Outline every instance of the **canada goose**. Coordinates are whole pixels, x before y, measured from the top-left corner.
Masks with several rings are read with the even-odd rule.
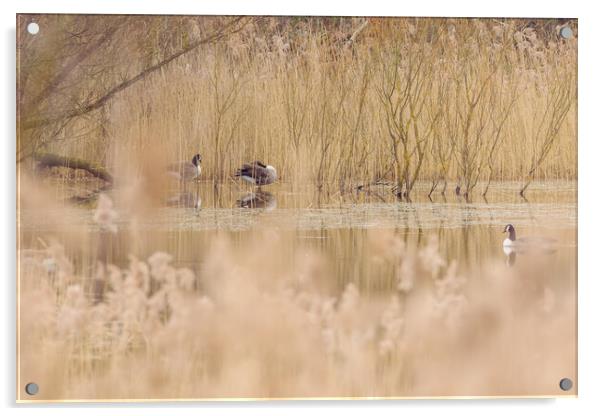
[[[553,254],[556,250],[554,246],[556,240],[544,237],[528,237],[516,238],[516,230],[512,224],[507,224],[502,233],[508,233],[508,235],[503,241],[503,249],[505,254],[509,255],[512,253],[523,253],[536,251],[548,254]]]
[[[201,173],[201,155],[196,153],[193,157],[191,162],[180,162],[169,165],[168,170],[168,174],[173,177],[182,181],[189,181],[200,177]]]
[[[268,211],[273,210],[276,206],[276,200],[273,194],[267,192],[261,191],[256,192],[252,192],[245,195],[237,201],[237,206],[243,208],[263,208]]]
[[[269,165],[266,165],[259,161],[256,161],[251,164],[243,164],[242,168],[238,169],[235,174],[236,177],[239,177],[248,182],[258,186],[267,185],[272,183],[277,180],[277,173],[275,168]]]

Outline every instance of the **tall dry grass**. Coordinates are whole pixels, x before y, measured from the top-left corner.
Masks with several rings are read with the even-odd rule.
[[[130,257],[129,265],[120,268],[103,261],[102,248],[93,268],[78,268],[60,245],[52,242],[20,250],[20,384],[34,380],[41,388],[35,399],[109,399],[182,398],[383,397],[457,395],[560,395],[556,382],[563,377],[575,378],[575,282],[550,280],[549,259],[533,259],[511,269],[481,261],[482,268],[462,270],[455,261],[446,261],[434,235],[419,249],[406,245],[400,235],[389,230],[370,230],[366,244],[354,253],[369,259],[364,278],[378,280],[391,275],[391,289],[374,291],[349,282],[342,291],[338,288],[337,259],[325,256],[325,252],[298,248],[290,235],[270,228],[256,231],[249,244],[237,245],[235,233],[216,233],[209,246],[205,262],[197,272],[172,264],[172,255],[159,251],[146,258]],[[100,228],[100,246],[111,243],[116,215],[109,198],[103,197],[94,217]]]
[[[54,150],[98,160],[114,169],[120,154],[144,154],[160,146],[166,159],[187,159],[197,152],[203,153],[204,177],[217,183],[227,181],[240,162],[261,159],[277,167],[282,181],[313,184],[322,190],[346,192],[359,185],[382,181],[392,182],[399,194],[410,193],[416,180],[430,181],[441,191],[448,181],[460,186],[465,194],[473,191],[477,183],[495,180],[576,179],[576,80],[577,38],[565,40],[554,33],[538,31],[520,20],[371,18],[364,28],[362,19],[341,19],[339,24],[326,25],[322,19],[265,18],[214,44],[201,47],[119,94],[103,112],[103,134],[76,141],[56,142]],[[65,138],[75,136],[83,127],[77,123],[63,132]],[[363,28],[351,41],[347,38],[356,28]]]

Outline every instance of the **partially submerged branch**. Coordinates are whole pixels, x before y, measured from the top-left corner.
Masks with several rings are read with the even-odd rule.
[[[43,168],[60,167],[64,167],[74,169],[79,169],[87,171],[88,173],[111,184],[113,183],[113,176],[103,167],[82,159],[68,157],[50,153],[42,153],[37,155],[33,158],[38,162],[38,166]]]

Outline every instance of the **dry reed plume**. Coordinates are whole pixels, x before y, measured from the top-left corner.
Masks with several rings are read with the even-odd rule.
[[[39,399],[174,398],[383,397],[449,395],[533,395],[554,393],[558,378],[575,375],[574,350],[575,323],[572,318],[575,305],[572,285],[557,287],[549,280],[544,261],[513,269],[487,264],[484,272],[462,271],[455,261],[445,262],[435,237],[420,249],[407,248],[398,235],[388,230],[370,230],[368,245],[359,254],[371,259],[367,279],[390,275],[391,290],[363,291],[350,282],[342,293],[335,287],[329,259],[314,251],[296,250],[294,259],[288,262],[284,247],[290,247],[289,237],[274,230],[257,231],[250,249],[234,246],[226,233],[217,233],[200,272],[174,266],[170,254],[158,252],[145,259],[130,256],[129,266],[122,268],[99,261],[88,273],[80,276],[60,245],[53,243],[20,252],[21,308],[20,379],[36,381],[41,387]],[[95,214],[107,237],[112,235],[114,213],[109,199],[105,199]],[[102,301],[95,295],[98,280],[104,281]]]

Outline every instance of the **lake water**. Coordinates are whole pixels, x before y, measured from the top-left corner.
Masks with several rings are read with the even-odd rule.
[[[438,239],[441,252],[448,262],[457,260],[463,268],[477,268],[493,262],[504,263],[507,259],[502,249],[503,227],[510,222],[515,226],[518,236],[544,236],[559,240],[553,259],[561,265],[556,270],[573,281],[576,273],[576,239],[577,211],[575,182],[542,182],[531,185],[527,201],[517,195],[518,183],[492,183],[487,200],[477,195],[470,202],[449,192],[445,198],[435,191],[432,201],[425,197],[427,184],[418,185],[413,202],[399,202],[385,189],[377,189],[346,196],[316,194],[312,187],[295,187],[285,184],[270,185],[260,192],[237,184],[220,185],[216,190],[210,183],[188,184],[182,188],[173,190],[163,198],[165,206],[144,210],[143,216],[124,203],[120,205],[119,195],[115,194],[118,232],[111,239],[109,261],[121,266],[127,263],[129,253],[144,259],[155,251],[171,252],[177,265],[200,270],[206,258],[208,248],[217,235],[228,235],[235,246],[244,248],[256,231],[272,231],[288,237],[291,256],[298,247],[316,250],[327,257],[337,270],[337,279],[342,285],[350,281],[363,286],[374,284],[363,280],[362,271],[367,260],[364,252],[369,238],[382,230],[401,238],[408,247],[421,248],[434,236]],[[99,229],[93,220],[94,208],[62,203],[45,207],[28,204],[20,211],[20,228],[22,248],[36,247],[39,238],[53,238],[65,245],[68,253],[82,267],[91,265],[97,251]],[[68,188],[56,192],[58,202],[73,190]]]
[[[452,195],[434,194],[432,201],[425,197],[428,184],[419,186],[412,202],[399,202],[385,189],[343,196],[316,194],[313,188],[279,184],[267,187],[262,193],[233,183],[214,188],[210,183],[191,184],[154,198],[120,189],[110,192],[118,217],[116,234],[101,230],[94,220],[95,204],[75,205],[64,201],[75,193],[86,192],[86,186],[48,183],[36,192],[23,192],[18,214],[21,261],[36,254],[49,255],[43,249],[54,240],[64,247],[66,256],[73,265],[76,282],[92,300],[98,259],[117,265],[126,272],[132,255],[144,260],[159,250],[172,255],[174,266],[191,268],[195,276],[193,299],[211,298],[220,312],[213,320],[199,321],[193,306],[178,320],[153,328],[144,338],[173,364],[205,350],[197,342],[217,343],[207,368],[221,368],[198,389],[161,390],[156,397],[298,397],[320,395],[330,397],[353,396],[528,395],[575,394],[558,390],[558,381],[565,376],[576,381],[577,202],[575,182],[533,183],[526,201],[517,195],[518,183],[493,183],[487,200],[477,196],[470,202]],[[68,350],[73,362],[61,385],[66,397],[150,397],[153,377],[137,391],[137,381],[124,382],[140,368],[160,372],[153,355],[138,354],[143,363],[119,361],[122,353],[109,347],[103,360],[122,364],[93,367],[94,356],[105,347],[105,331],[82,354]],[[502,248],[504,225],[513,223],[519,236],[543,236],[556,240],[552,249],[507,255]],[[299,334],[313,327],[315,310],[298,322],[274,319],[280,313],[296,315],[313,299],[317,299],[327,326],[307,339]],[[233,382],[222,372],[232,367],[235,380],[240,380],[239,358],[253,363],[249,375],[263,380],[248,386],[269,390],[229,389]],[[26,374],[36,377],[45,363],[36,361],[39,352],[22,343]],[[26,294],[44,280],[44,268],[25,268],[21,282]],[[311,387],[324,380],[322,390],[309,392],[295,387],[301,370],[314,367],[307,375]],[[23,311],[34,310],[41,298],[31,295],[21,300]],[[104,304],[86,301],[88,317],[102,313]],[[274,366],[289,375],[270,378],[274,354],[282,359]],[[169,365],[164,372],[178,386],[179,372]],[[96,396],[79,392],[78,386],[93,383]],[[332,357],[330,350],[334,332],[340,351]],[[174,346],[170,329],[185,335]],[[222,362],[216,357],[232,348],[230,358]],[[205,337],[194,337],[208,327],[216,330]],[[383,355],[381,349],[396,345],[393,355]],[[59,308],[61,295],[50,301],[51,308]],[[125,317],[109,313],[107,323]],[[391,298],[397,299],[399,308],[390,311]],[[231,338],[221,338],[221,328],[227,328]],[[224,389],[210,390],[219,383],[219,373]],[[140,327],[153,322],[148,314]],[[320,370],[332,378],[317,377]],[[38,315],[26,322],[38,323]],[[351,301],[353,311],[344,312]],[[394,329],[403,321],[401,333]],[[127,293],[125,305],[133,301]],[[124,372],[112,372],[126,365]]]

